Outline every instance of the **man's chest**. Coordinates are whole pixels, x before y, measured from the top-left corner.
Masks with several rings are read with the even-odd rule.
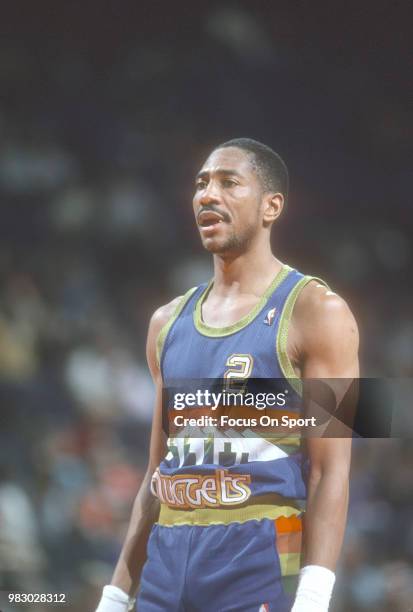
[[[270,310],[239,329],[235,325],[217,329],[211,327],[207,331],[202,327],[203,333],[193,325],[179,326],[175,330],[165,348],[163,359],[163,374],[164,380],[178,379],[223,378],[245,379],[250,378],[283,378],[279,363],[279,358],[277,346],[277,328],[276,313]]]
[[[210,327],[220,328],[235,325],[252,311],[260,301],[260,298],[256,296],[245,296],[237,299],[231,298],[210,298],[202,304],[201,315],[203,322]]]

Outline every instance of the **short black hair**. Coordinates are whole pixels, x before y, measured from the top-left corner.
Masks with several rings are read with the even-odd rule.
[[[289,186],[289,176],[287,167],[281,156],[265,144],[250,138],[235,138],[216,146],[215,150],[231,147],[236,147],[245,151],[251,154],[253,164],[262,184],[264,191],[269,192],[281,192],[287,201]]]

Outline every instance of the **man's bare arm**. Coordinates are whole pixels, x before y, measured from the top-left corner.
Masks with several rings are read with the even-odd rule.
[[[307,442],[310,465],[307,506],[304,535],[305,565],[318,565],[334,570],[340,553],[346,522],[348,503],[349,473],[351,454],[351,437],[339,438],[308,437]],[[358,352],[358,332],[356,322],[346,303],[337,295],[318,284],[312,283],[303,290],[301,300],[297,303],[299,316],[301,311],[300,333],[302,356],[302,379],[347,379],[338,385],[331,383],[336,395],[336,403],[341,402],[343,396],[353,379],[359,377]]]
[[[172,315],[180,298],[176,299],[157,310],[152,317],[149,326],[146,349],[148,365],[155,385],[156,395],[151,434],[149,460],[145,476],[135,500],[130,521],[125,540],[111,583],[131,596],[135,594],[138,587],[142,568],[146,560],[146,550],[148,537],[153,523],[157,520],[159,513],[159,500],[152,495],[150,488],[150,484],[153,473],[165,455],[166,447],[166,437],[162,429],[162,381],[156,354],[156,343],[160,331]]]
[[[300,572],[300,577],[292,612],[327,612],[335,580],[335,568],[341,549],[347,516],[351,446],[351,437],[337,437],[331,438],[315,436],[306,439],[310,464],[307,504],[304,522],[304,566]],[[310,400],[305,392],[305,406],[313,413],[312,387],[321,387],[317,381],[307,379],[322,379],[321,385],[333,401],[333,406],[327,406],[326,417],[341,402],[352,380],[359,376],[358,359],[358,332],[354,318],[346,304],[341,298],[316,282],[312,282],[305,287],[296,304],[293,329],[295,356],[299,356],[300,372],[304,385],[310,384]],[[351,433],[338,422],[343,436]]]

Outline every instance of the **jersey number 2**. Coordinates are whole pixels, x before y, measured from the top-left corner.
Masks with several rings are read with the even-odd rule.
[[[247,379],[251,376],[253,365],[253,357],[249,354],[233,354],[227,359],[226,366],[230,368],[225,371],[224,376],[226,380],[225,389],[229,392],[243,392],[245,389]]]

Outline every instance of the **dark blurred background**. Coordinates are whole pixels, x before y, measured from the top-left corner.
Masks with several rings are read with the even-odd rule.
[[[145,467],[153,392],[144,357],[145,334],[151,312],[189,287],[211,277],[211,260],[201,249],[191,210],[192,178],[211,148],[230,137],[247,136],[262,140],[282,155],[290,168],[291,192],[285,215],[274,232],[274,250],[281,259],[305,272],[321,276],[350,303],[360,324],[362,375],[373,377],[411,377],[413,367],[413,300],[409,283],[412,264],[411,175],[413,120],[408,106],[412,55],[410,2],[215,2],[18,2],[2,6],[0,32],[0,589],[67,592],[73,612],[92,610],[116,560],[134,497]],[[413,608],[413,450],[409,440],[357,440],[354,447],[349,523],[335,594],[334,612],[407,612]]]

